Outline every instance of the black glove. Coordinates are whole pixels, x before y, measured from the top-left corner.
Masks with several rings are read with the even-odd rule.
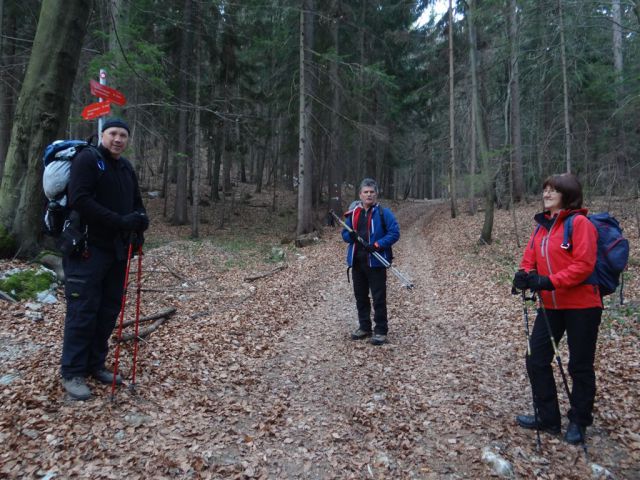
[[[135,255],[138,253],[144,244],[145,238],[144,240],[144,235],[140,230],[139,232],[135,232],[132,236],[131,243],[132,241],[132,254]]]
[[[148,217],[144,214],[139,212],[133,212],[128,214],[127,214],[120,217],[120,229],[128,231],[143,231],[147,229],[149,225]]]
[[[528,288],[534,291],[547,290],[555,290],[555,288],[550,280],[548,276],[543,276],[539,275],[535,272],[530,272],[527,276],[527,288]]]
[[[348,232],[348,235],[352,243],[356,243],[358,240],[358,235],[356,231],[354,230]]]
[[[523,290],[527,288],[527,273],[523,270],[519,270],[519,271],[515,273],[512,284],[513,288],[517,289],[518,290]]]
[[[150,223],[149,217],[143,212],[137,212],[142,216],[143,220],[143,228],[140,230],[138,231],[142,232],[146,231],[149,227]]]
[[[367,244],[368,245],[364,245],[364,248],[367,253],[371,254],[377,251],[375,245],[371,245]]]

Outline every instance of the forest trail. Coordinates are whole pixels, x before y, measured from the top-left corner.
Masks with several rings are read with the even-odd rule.
[[[637,349],[637,337],[602,334],[601,356],[607,358],[596,422],[590,432],[591,459],[586,463],[581,449],[564,444],[560,438],[542,435],[543,451],[535,449],[535,434],[515,427],[514,415],[529,411],[530,393],[523,363],[522,305],[508,293],[516,252],[512,245],[477,248],[480,216],[450,219],[445,205],[406,201],[393,206],[401,227],[401,238],[394,250],[394,265],[416,284],[413,290],[404,289],[393,275],[388,275],[389,344],[377,347],[348,337],[357,326],[355,304],[344,261],[345,247],[337,228],[326,228],[318,245],[290,251],[286,269],[252,282],[246,281],[247,268],[225,268],[231,260],[209,243],[171,242],[147,251],[144,315],[171,305],[179,309],[177,315],[141,344],[137,394],[121,389],[112,404],[106,387],[93,385],[96,396],[83,404],[66,401],[56,374],[65,305],[51,306],[40,325],[20,317],[20,306],[4,311],[0,347],[13,346],[13,362],[0,355],[0,377],[9,373],[16,378],[1,391],[0,472],[8,478],[54,474],[59,478],[245,478],[277,479],[410,478],[423,479],[492,478],[494,471],[481,460],[485,447],[512,462],[514,478],[585,478],[591,474],[591,461],[607,467],[619,478],[634,478],[640,469],[635,443],[639,415],[637,411],[638,371],[627,368],[625,356]],[[131,370],[129,345],[123,351],[122,368],[126,376]],[[509,216],[497,216],[496,230],[509,231]]]

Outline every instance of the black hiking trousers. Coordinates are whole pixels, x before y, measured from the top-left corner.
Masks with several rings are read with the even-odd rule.
[[[585,308],[587,309],[546,310],[546,314],[557,345],[566,331],[569,354],[568,371],[572,381],[571,392],[571,405],[568,415],[569,420],[581,426],[590,426],[593,422],[593,409],[596,390],[596,382],[594,363],[598,333],[602,312],[602,308]],[[531,355],[526,357],[526,366],[539,416],[539,420],[545,425],[561,425],[561,417],[552,365],[555,356],[543,314],[539,308],[530,339]]]
[[[388,331],[387,319],[386,288],[387,273],[386,268],[372,268],[368,265],[366,256],[357,256],[353,263],[352,272],[352,279],[354,292],[358,314],[359,325],[362,330],[368,331],[372,331],[371,308],[371,301],[369,295],[370,291],[373,302],[375,328],[373,333],[386,335]]]
[[[67,303],[61,364],[61,374],[63,378],[84,377],[104,368],[108,350],[108,341],[113,331],[121,307],[127,261],[117,258],[116,253],[93,245],[88,247],[88,256],[80,256],[64,257],[63,264],[66,278],[65,285],[65,295]]]

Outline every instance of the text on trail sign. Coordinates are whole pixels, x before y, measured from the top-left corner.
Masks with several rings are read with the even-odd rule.
[[[90,82],[91,94],[100,98],[106,101],[108,101],[117,105],[122,106],[126,104],[126,99],[124,95],[117,90],[102,84],[92,79]]]
[[[97,118],[106,115],[110,114],[110,104],[109,100],[104,102],[99,102],[93,103],[89,105],[84,108],[81,114],[85,120],[89,120]]]

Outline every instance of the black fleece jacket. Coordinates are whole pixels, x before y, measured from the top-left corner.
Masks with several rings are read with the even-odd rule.
[[[82,220],[88,227],[88,244],[114,251],[128,245],[129,232],[125,232],[122,227],[122,216],[135,211],[147,214],[142,202],[137,176],[131,164],[125,157],[114,159],[106,148],[99,146],[100,158],[92,148],[85,148],[72,162],[68,191],[71,208],[79,213]]]

